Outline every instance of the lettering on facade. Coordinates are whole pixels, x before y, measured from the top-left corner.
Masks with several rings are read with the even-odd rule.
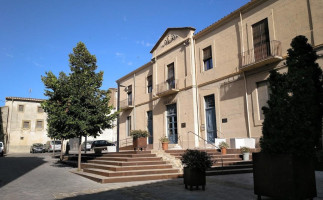
[[[174,34],[171,34],[169,35],[165,38],[163,45],[161,46],[164,47],[172,42],[178,38],[178,35]]]

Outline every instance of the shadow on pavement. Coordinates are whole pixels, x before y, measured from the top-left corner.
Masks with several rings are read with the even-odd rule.
[[[14,180],[22,176],[32,170],[45,163],[44,158],[38,157],[3,157],[5,158],[0,158],[0,188]]]

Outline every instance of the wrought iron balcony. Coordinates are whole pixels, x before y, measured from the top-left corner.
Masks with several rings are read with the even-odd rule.
[[[277,61],[282,60],[282,55],[281,42],[279,41],[273,40],[273,41],[262,44],[257,46],[256,45],[254,49],[251,49],[242,53],[240,57],[241,59],[241,65],[239,68],[240,70],[245,71],[269,64]]]
[[[133,104],[133,103],[132,99],[126,99],[121,101],[120,102],[120,109],[124,110],[131,109],[134,107]]]
[[[174,79],[168,79],[168,80],[157,85],[157,90],[156,95],[161,97],[164,96],[165,96],[176,93],[179,91],[178,86],[178,80]]]

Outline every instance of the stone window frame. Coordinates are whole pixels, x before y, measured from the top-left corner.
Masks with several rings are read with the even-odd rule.
[[[37,106],[37,113],[44,113],[44,109],[40,106]]]
[[[22,129],[25,130],[30,130],[31,128],[31,120],[22,120]],[[28,128],[25,128],[24,126],[25,122],[28,122],[29,124]]]
[[[42,119],[37,119],[35,125],[35,129],[38,130],[43,130],[44,128],[44,120]],[[42,127],[37,127],[37,125],[40,120],[42,123]]]
[[[25,105],[23,104],[19,104],[17,110],[18,108],[18,112],[24,112],[25,110]],[[22,110],[19,109],[22,107]]]

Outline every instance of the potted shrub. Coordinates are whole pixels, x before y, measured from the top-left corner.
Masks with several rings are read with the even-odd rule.
[[[240,147],[240,150],[243,156],[243,160],[246,161],[248,161],[249,160],[250,148],[246,147]]]
[[[181,161],[184,167],[184,182],[186,190],[188,185],[189,186],[191,191],[193,186],[195,185],[197,189],[201,185],[203,190],[205,190],[206,181],[205,174],[206,169],[210,168],[212,166],[213,162],[210,156],[205,152],[196,150],[192,150],[188,149],[184,153],[181,158]]]
[[[160,142],[162,143],[162,149],[164,150],[168,150],[168,146],[169,140],[166,136],[164,136],[160,138]]]
[[[268,196],[277,199],[312,199],[317,196],[314,166],[313,162],[315,147],[318,143],[321,132],[322,118],[322,106],[323,101],[322,94],[322,71],[316,62],[317,56],[312,46],[308,44],[305,36],[298,36],[293,39],[286,60],[286,64],[288,68],[288,72],[283,74],[278,73],[274,70],[270,72],[269,83],[270,98],[267,102],[268,106],[262,108],[265,116],[262,131],[263,135],[260,139],[261,153],[253,153],[254,192],[260,200],[262,196]]]
[[[219,145],[219,147],[221,150],[222,155],[225,155],[227,151],[226,152],[227,148],[229,148],[229,147],[228,143],[224,142],[220,142]]]
[[[147,147],[147,138],[149,135],[148,131],[142,130],[132,130],[130,134],[133,138],[133,146],[134,150],[141,150],[141,151],[146,149]]]

